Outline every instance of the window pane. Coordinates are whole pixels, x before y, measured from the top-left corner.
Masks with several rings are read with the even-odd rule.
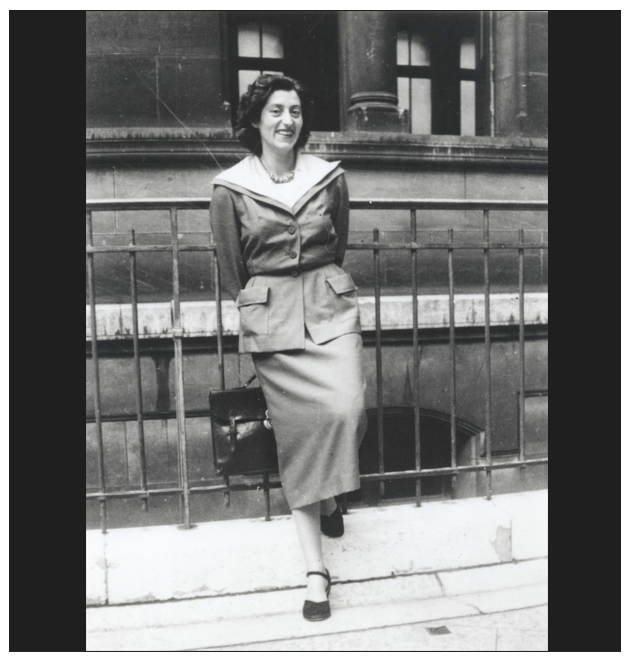
[[[410,103],[409,78],[398,78],[398,105],[401,110],[410,109]]]
[[[262,56],[265,58],[283,58],[283,50],[282,29],[275,24],[263,22],[262,25]]]
[[[243,22],[238,25],[238,55],[242,57],[260,57],[260,26],[259,22]]]
[[[431,134],[431,81],[428,79],[411,79],[411,132],[418,134]]]
[[[475,81],[461,81],[461,135],[470,135],[474,136],[476,134],[475,119]]]
[[[461,39],[460,62],[460,67],[464,69],[476,69],[475,37],[471,36],[466,36]]]
[[[408,33],[405,31],[401,31],[398,33],[397,44],[397,65],[409,65],[408,39]]]
[[[258,76],[261,75],[259,71],[241,70],[238,72],[239,76],[239,94],[240,96],[247,92],[248,86],[255,81]]]
[[[430,66],[430,59],[428,42],[425,35],[411,34],[410,64],[413,66]]]

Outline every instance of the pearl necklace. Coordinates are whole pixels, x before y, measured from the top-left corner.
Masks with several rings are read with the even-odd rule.
[[[275,174],[269,171],[263,162],[261,158],[258,158],[263,168],[267,173],[273,182],[277,184],[287,183],[293,180],[295,175],[295,169],[285,175],[281,176]]]

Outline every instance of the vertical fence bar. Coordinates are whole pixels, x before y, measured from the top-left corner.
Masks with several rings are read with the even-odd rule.
[[[147,481],[145,447],[142,392],[141,371],[139,345],[138,312],[137,276],[136,267],[136,252],[130,251],[130,273],[131,289],[133,345],[136,391],[137,423],[137,427],[139,448],[140,470],[140,478],[141,490],[147,490]],[[130,231],[130,246],[135,246],[135,232],[133,228]],[[148,496],[142,496],[142,510],[147,512],[147,500]]]
[[[489,218],[489,209],[483,210],[483,235],[484,241],[487,246],[484,250],[484,293],[485,301],[484,305],[485,309],[485,363],[486,381],[485,404],[485,432],[486,454],[487,465],[491,467],[492,463],[491,444],[492,440],[491,435],[491,348],[490,325],[490,286],[489,263],[490,254],[489,243],[490,239]],[[490,500],[492,495],[492,471],[488,466],[486,471],[487,491],[487,499]]]
[[[377,391],[377,427],[378,449],[378,469],[379,473],[384,473],[384,447],[383,424],[383,388],[382,365],[381,310],[380,273],[380,250],[375,248],[373,252],[374,263],[375,291],[376,359]],[[379,243],[379,228],[373,229],[373,242]],[[379,481],[379,494],[383,497],[385,488],[384,481]]]
[[[519,380],[519,445],[520,461],[525,461],[525,437],[524,433],[525,419],[525,340],[524,292],[524,230],[520,228],[518,233],[519,239],[518,259],[519,273]],[[521,473],[524,474],[523,468]]]
[[[270,521],[271,515],[270,495],[269,484],[269,474],[266,470],[263,474],[263,484],[265,504],[266,511],[265,518],[266,521]]]
[[[216,316],[217,324],[217,346],[218,362],[219,384],[220,389],[225,389],[224,355],[223,342],[223,324],[222,307],[221,284],[221,276],[216,252],[215,254],[214,263],[215,293]]]
[[[219,388],[223,391],[225,388],[224,352],[223,345],[223,324],[222,307],[221,284],[221,275],[217,256],[217,252],[214,252],[214,269],[215,291],[216,318],[217,322],[217,348],[218,362]],[[223,493],[224,497],[224,503],[226,507],[230,507],[230,492],[227,491]],[[227,488],[229,485],[229,476],[223,476],[223,483]]]
[[[179,263],[179,245],[177,207],[171,206],[170,213],[172,252],[173,286],[173,326],[172,331],[175,353],[175,373],[176,411],[179,453],[179,484],[183,490],[181,495],[182,501],[182,528],[187,529],[191,528],[189,516],[189,500],[190,496],[188,476],[184,392],[182,341],[182,332],[180,300]]]
[[[418,318],[418,275],[417,270],[418,266],[417,253],[417,249],[413,247],[411,251],[412,263],[412,300],[413,322],[413,391],[415,451],[415,470],[419,472],[421,468],[421,446],[420,423],[419,370]],[[416,210],[411,208],[410,212],[411,234],[411,241],[417,244],[417,233]],[[415,487],[416,506],[421,507],[421,478],[416,478]]]
[[[449,241],[448,256],[449,294],[449,331],[450,353],[450,396],[451,418],[451,468],[457,468],[456,435],[456,384],[455,361],[455,318],[454,295],[453,245],[453,230],[451,227],[448,231],[448,243]],[[456,494],[456,475],[452,475],[452,497],[455,498]]]
[[[91,335],[91,344],[94,386],[94,403],[96,423],[96,432],[98,456],[98,479],[100,492],[104,493],[106,489],[101,411],[98,350],[97,345],[96,306],[94,259],[94,253],[87,253],[87,264],[89,295]],[[92,211],[86,211],[87,229],[87,247],[93,247],[93,232]],[[106,533],[106,498],[103,497],[99,499],[101,528],[102,533]]]

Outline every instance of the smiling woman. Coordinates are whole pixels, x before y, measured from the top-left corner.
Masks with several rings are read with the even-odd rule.
[[[286,183],[294,179],[295,159],[295,146],[299,138],[303,126],[302,111],[299,97],[295,90],[279,90],[272,93],[261,113],[260,121],[252,125],[259,130],[262,146],[261,163],[274,183]]]
[[[367,425],[364,402],[365,382],[363,373],[359,310],[354,281],[341,267],[347,243],[349,203],[345,180],[338,162],[331,163],[299,151],[308,139],[312,105],[306,90],[292,78],[266,74],[251,84],[239,103],[237,136],[253,154],[215,178],[210,213],[220,267],[225,287],[235,301],[240,314],[240,352],[251,352],[275,432],[283,491],[293,514],[306,563],[308,583],[303,615],[312,622],[330,617],[330,574],[322,558],[321,531],[332,537],[343,533],[342,517],[333,497],[359,488],[358,449]]]
[[[309,91],[298,82],[288,77],[276,75],[264,75],[257,78],[248,88],[247,93],[242,96],[238,106],[237,124],[235,128],[237,137],[243,145],[255,155],[260,156],[263,150],[262,140],[259,127],[265,112],[266,118],[270,113],[270,96],[274,97],[273,102],[276,103],[276,95],[284,91],[288,99],[295,105],[299,106],[297,110],[300,116],[300,132],[291,149],[301,149],[306,143],[310,135],[311,125],[313,118],[313,104]],[[278,109],[274,109],[272,113],[277,113]]]

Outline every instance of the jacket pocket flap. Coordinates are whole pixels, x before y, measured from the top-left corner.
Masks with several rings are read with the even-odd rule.
[[[337,295],[339,295],[353,291],[356,291],[357,289],[350,275],[346,273],[341,275],[335,276],[327,279],[328,284],[329,284]]]
[[[269,291],[269,287],[255,287],[248,289],[244,289],[239,292],[236,303],[237,307],[253,304],[264,304],[267,302]]]

